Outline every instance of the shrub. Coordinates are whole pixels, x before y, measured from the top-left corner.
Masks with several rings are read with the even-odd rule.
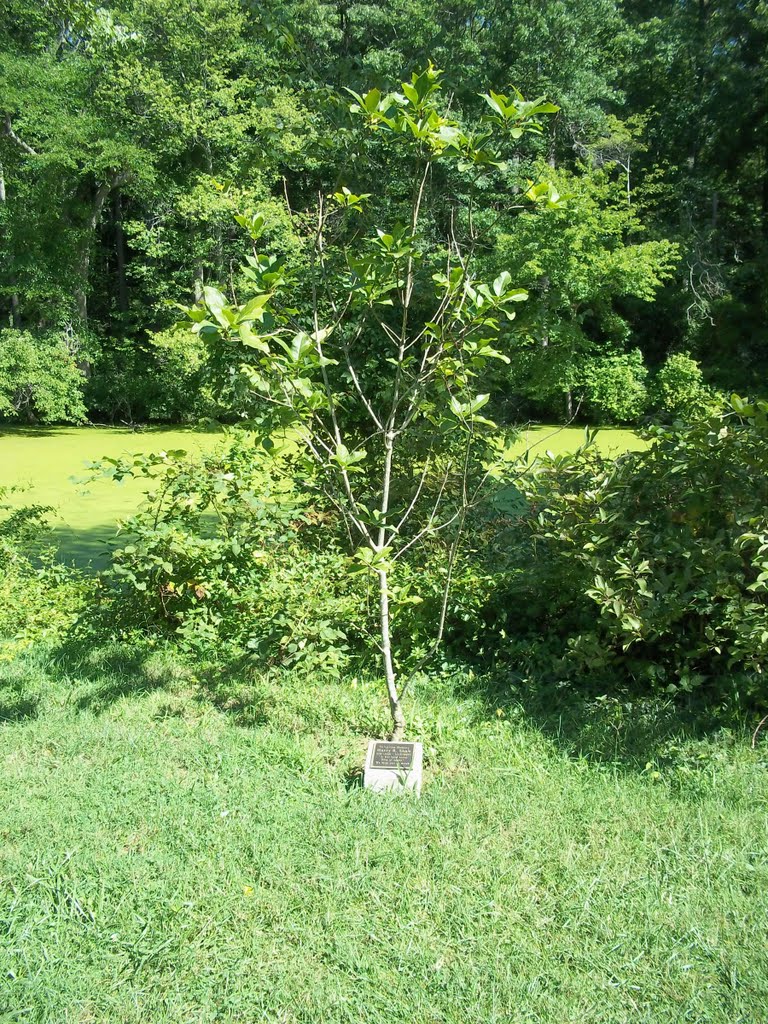
[[[587,451],[542,462],[534,474],[520,478],[532,508],[526,519],[533,538],[533,569],[549,618],[571,627],[566,647],[572,673],[607,670],[660,686],[671,692],[709,684],[720,687],[730,675],[738,675],[754,695],[766,695],[763,671],[768,651],[768,403],[747,404],[734,396],[731,411],[691,424],[653,430],[649,451],[628,453],[613,463]],[[593,605],[594,618],[576,627],[572,608],[583,608],[585,598]],[[549,575],[549,589],[540,586]]]
[[[699,364],[686,353],[675,353],[668,356],[665,362],[655,375],[651,391],[653,406],[665,418],[690,417],[710,414],[717,403],[715,392],[705,385]]]
[[[645,382],[647,371],[640,351],[636,349],[631,352],[596,358],[587,360],[581,372],[581,382],[587,406],[594,420],[600,422],[629,423],[636,422],[645,410],[648,398]]]
[[[20,420],[43,423],[75,423],[84,420],[83,388],[84,378],[63,338],[52,334],[35,335],[30,332],[7,329],[0,331],[0,419]]]
[[[207,374],[206,355],[202,343],[189,332],[179,328],[171,328],[153,335],[142,345],[126,341],[112,341],[101,348],[93,362],[93,371],[86,388],[86,399],[90,410],[97,415],[130,423],[146,421],[181,422],[215,415],[221,411],[221,407],[212,401],[205,388],[205,379]]]
[[[47,513],[51,510],[38,505],[16,507],[7,504],[8,490],[0,487],[0,660],[8,660],[35,641],[60,638],[74,621],[91,586],[80,574],[55,562],[52,549],[44,547]]]
[[[128,541],[114,553],[113,567],[105,576],[111,620],[125,628],[167,632],[188,650],[200,650],[222,645],[248,651],[266,665],[296,666],[337,674],[345,663],[361,617],[361,603],[348,582],[347,561],[336,541],[334,525],[295,491],[285,471],[285,456],[270,456],[245,435],[236,434],[223,449],[190,460],[182,450],[101,463],[101,470],[118,479],[132,475],[154,480],[156,486],[141,509],[121,525]]]

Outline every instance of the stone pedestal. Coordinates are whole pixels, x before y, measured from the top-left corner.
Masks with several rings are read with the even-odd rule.
[[[373,740],[369,743],[364,770],[364,786],[377,792],[390,791],[400,792],[411,791],[420,796],[422,777],[423,747],[421,743],[399,742]]]

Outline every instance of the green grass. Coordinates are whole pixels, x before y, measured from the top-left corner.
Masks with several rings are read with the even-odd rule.
[[[126,481],[119,485],[105,479],[84,484],[74,482],[86,475],[85,464],[105,456],[116,457],[128,454],[180,448],[192,452],[211,447],[220,439],[221,434],[197,432],[193,430],[154,428],[137,433],[125,428],[68,428],[0,428],[0,486],[19,485],[27,488],[16,500],[50,506],[56,510],[51,522],[62,560],[82,565],[105,565],[109,543],[115,536],[117,521],[133,512],[141,499],[144,484],[137,481]],[[510,448],[510,453],[522,454],[527,448],[536,455],[550,449],[556,453],[575,449],[584,440],[583,428],[535,426],[524,430]],[[645,445],[633,431],[609,427],[599,433],[597,442],[604,452],[611,455]]]
[[[627,707],[612,701],[530,702],[524,693],[468,675],[438,678],[416,690],[414,730],[427,744],[426,778],[422,800],[372,795],[354,784],[367,739],[387,727],[381,692],[368,682],[271,681],[251,674],[247,665],[188,668],[165,653],[112,647],[83,656],[34,654],[0,668],[0,792],[0,1021],[48,1024],[204,1024],[266,1021],[285,1024],[506,1024],[510,1022],[762,1024],[768,1020],[768,864],[766,743],[755,751],[734,733],[707,734],[663,705]]]

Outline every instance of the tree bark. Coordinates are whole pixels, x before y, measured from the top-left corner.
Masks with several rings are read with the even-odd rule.
[[[397,687],[392,656],[388,580],[387,570],[379,570],[380,618],[381,651],[393,729],[390,739],[397,741],[403,737],[405,729],[405,719]],[[396,390],[392,413],[384,439],[385,459],[382,485],[381,518],[382,524],[379,528],[377,542],[378,551],[382,551],[386,543],[386,530],[385,521],[389,510],[390,490],[393,458],[394,436],[392,428],[397,406],[397,390]]]
[[[13,289],[10,296],[11,308],[11,322],[14,329],[20,330],[22,325],[21,320],[18,294],[15,289],[16,279],[11,275],[10,282]],[[7,203],[7,196],[3,165],[0,161],[0,203],[4,205]]]
[[[86,225],[87,233],[81,246],[78,262],[78,272],[79,284],[75,291],[75,304],[77,317],[81,324],[87,324],[88,314],[87,294],[90,268],[92,237],[99,223],[105,202],[113,186],[111,181],[105,181],[98,186],[88,218]]]
[[[117,188],[128,179],[128,172],[121,172],[114,175],[109,179],[101,183],[97,188],[86,224],[87,231],[81,247],[78,263],[78,272],[79,284],[75,291],[75,306],[78,319],[83,325],[87,324],[88,314],[87,297],[93,236],[99,224],[106,201],[113,189]]]
[[[117,277],[117,287],[118,309],[121,314],[126,314],[128,310],[128,293],[126,275],[125,239],[122,223],[122,205],[121,196],[119,190],[115,192],[114,203],[115,235],[115,246]],[[125,328],[124,322],[121,326],[121,333]]]
[[[397,688],[393,664],[391,646],[391,635],[389,609],[388,574],[382,570],[378,572],[380,597],[380,615],[381,649],[393,728],[390,739],[396,741],[402,739],[405,731],[405,721],[401,703]]]
[[[194,295],[195,301],[199,301],[203,297],[204,279],[204,268],[201,264],[195,267],[194,274]]]

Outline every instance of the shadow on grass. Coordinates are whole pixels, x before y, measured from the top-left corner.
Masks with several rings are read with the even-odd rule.
[[[5,676],[0,669],[0,725],[11,723],[17,723],[37,718],[39,713],[40,698],[38,694],[28,691],[26,681],[15,677],[11,678]]]
[[[649,764],[659,767],[676,760],[683,747],[725,733],[748,737],[747,712],[734,701],[730,707],[707,701],[703,695],[677,699],[616,686],[553,683],[536,686],[495,675],[476,677],[472,683],[466,682],[459,687],[458,697],[480,699],[480,719],[504,717],[531,725],[569,757],[608,764],[631,771],[645,771]]]
[[[244,656],[228,661],[221,665],[205,666],[196,675],[197,700],[204,701],[230,717],[236,725],[246,728],[258,727],[268,724],[271,718],[263,693],[255,686],[254,671],[250,658]]]
[[[57,666],[80,684],[81,694],[71,702],[78,711],[88,711],[100,714],[122,700],[143,697],[161,690],[183,690],[186,697],[200,704],[206,704],[227,714],[238,726],[253,727],[266,724],[270,719],[253,678],[253,669],[246,657],[223,661],[215,665],[196,665],[178,655],[166,646],[116,641],[85,632],[82,628],[55,651]],[[174,713],[183,714],[180,708]]]
[[[346,771],[343,777],[345,790],[349,793],[357,792],[364,788],[364,771],[362,766],[357,765]]]
[[[333,686],[309,674],[266,667],[249,654],[234,654],[198,661],[175,650],[170,642],[116,641],[103,634],[85,631],[82,622],[67,641],[53,652],[58,672],[66,676],[73,693],[69,703],[76,711],[103,714],[119,702],[137,700],[162,692],[165,696],[152,709],[153,718],[198,716],[207,709],[222,713],[233,725],[248,730],[267,726],[296,735],[327,735],[337,729],[346,735],[363,736],[379,735],[383,724],[377,719],[378,709],[358,697],[348,685]]]
[[[79,636],[69,640],[55,652],[57,665],[65,673],[82,684],[90,684],[72,703],[77,710],[102,713],[117,702],[126,698],[143,696],[164,687],[174,677],[171,673],[163,674],[161,665],[151,651],[115,642],[89,643],[85,637]]]
[[[325,694],[322,681],[266,669],[248,654],[200,661],[181,655],[166,643],[116,641],[107,639],[109,622],[101,622],[102,633],[80,629],[55,654],[58,668],[77,684],[72,704],[78,711],[101,714],[119,702],[166,691],[168,699],[155,716],[198,714],[202,708],[215,709],[244,730],[272,726],[297,734],[329,733],[337,729],[352,735],[378,735],[382,726],[368,702],[354,700],[348,687],[338,687]],[[517,726],[533,728],[567,756],[637,772],[675,762],[685,748],[727,731],[735,741],[748,732],[749,714],[734,704],[728,709],[708,703],[703,697],[674,700],[667,696],[583,684],[525,683],[510,673],[472,671],[468,665],[460,665],[447,687],[435,677],[423,692],[428,704],[463,708],[461,718],[470,727],[501,718]],[[35,701],[18,694],[0,704],[0,718],[16,719],[37,714]],[[350,789],[359,783],[351,775],[346,784]],[[408,710],[415,715],[419,712],[417,703]]]

